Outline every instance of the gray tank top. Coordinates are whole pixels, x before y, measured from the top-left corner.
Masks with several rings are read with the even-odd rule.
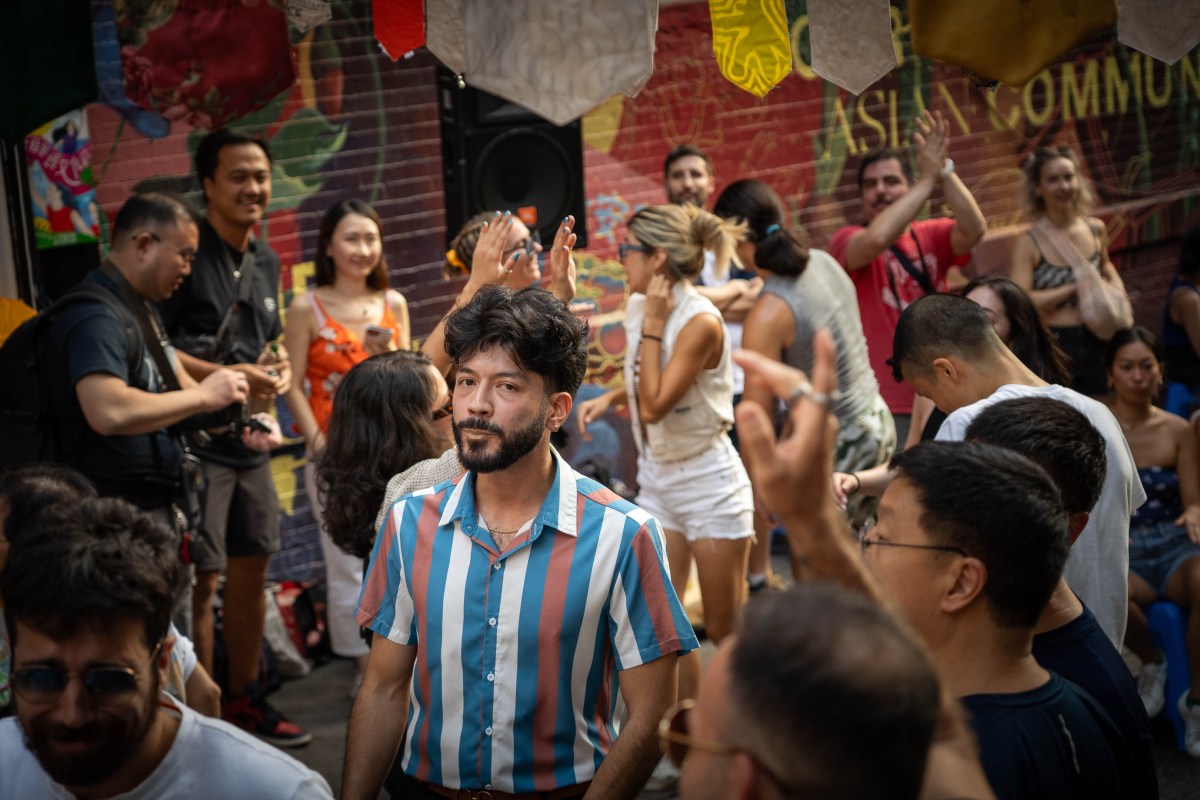
[[[837,379],[841,398],[832,409],[841,424],[845,425],[869,408],[879,393],[879,387],[869,360],[854,284],[839,263],[825,251],[811,249],[805,271],[798,277],[766,274],[763,290],[778,297],[790,307],[795,320],[796,334],[792,344],[783,353],[782,361],[811,375],[813,360],[812,338],[817,330],[829,328],[837,348]]]

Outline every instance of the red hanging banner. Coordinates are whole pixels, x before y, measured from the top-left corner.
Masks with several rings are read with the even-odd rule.
[[[375,36],[387,54],[393,61],[425,44],[425,29],[424,0],[372,0]]]

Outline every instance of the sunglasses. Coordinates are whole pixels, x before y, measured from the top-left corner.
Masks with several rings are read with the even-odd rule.
[[[452,414],[453,412],[453,403],[452,398],[449,398],[444,405],[434,410],[431,415],[432,420],[436,422]]]
[[[654,248],[646,245],[642,245],[625,243],[620,243],[618,246],[619,259],[623,260],[631,253],[636,252],[646,254],[652,253]]]
[[[532,257],[536,256],[537,252],[537,247],[540,246],[540,236],[537,230],[535,229],[531,231],[529,236],[522,240],[515,246],[503,252],[502,257],[502,262],[507,262],[515,254],[523,251],[527,256]]]
[[[138,671],[128,667],[97,667],[79,673],[52,666],[31,666],[14,670],[11,677],[11,686],[18,697],[24,701],[33,704],[47,704],[55,701],[65,689],[69,679],[73,676],[79,676],[90,697],[97,702],[115,702],[136,691],[138,687]],[[148,661],[153,661],[162,647],[161,641],[151,653]]]

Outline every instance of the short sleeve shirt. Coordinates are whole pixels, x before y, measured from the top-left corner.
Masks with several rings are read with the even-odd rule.
[[[889,249],[885,249],[870,264],[855,270],[847,270],[855,286],[869,357],[884,399],[893,414],[911,414],[915,391],[906,383],[896,381],[887,362],[892,356],[894,335],[900,313],[912,302],[924,294],[924,290]],[[951,266],[966,264],[971,255],[955,256],[951,241],[955,220],[947,218],[913,222],[907,232],[893,242],[909,259],[918,270],[924,268],[936,293],[946,291],[946,276]],[[833,236],[828,251],[845,269],[847,247],[852,236],[865,228],[857,224],[840,228]]]
[[[941,441],[962,441],[971,422],[985,407],[1003,400],[1024,397],[1044,397],[1064,402],[1082,413],[1104,438],[1107,470],[1099,498],[1084,529],[1071,547],[1064,573],[1067,583],[1093,612],[1101,627],[1116,648],[1123,642],[1127,618],[1129,538],[1129,517],[1147,499],[1122,430],[1109,409],[1102,404],[1068,388],[1056,385],[1034,386],[1009,384],[1000,387],[990,396],[950,413],[935,437]]]
[[[127,357],[127,337],[125,325],[108,307],[100,303],[79,302],[64,308],[53,321],[49,331],[50,352],[63,354],[64,359],[51,361],[47,373],[51,404],[69,465],[102,484],[131,483],[151,478],[173,482],[178,476],[180,453],[173,439],[166,431],[129,436],[101,436],[91,429],[85,418],[76,393],[76,384],[86,376],[99,373],[115,376],[127,384],[153,392],[162,391],[162,381],[153,359],[143,345],[140,371],[134,375]],[[83,279],[103,286],[119,298],[119,290],[109,277],[96,269]]]
[[[1095,798],[1141,798],[1130,779],[1135,771],[1124,740],[1107,714],[1088,693],[1051,672],[1049,682],[1033,690],[1021,693],[972,695],[962,698],[978,741],[983,770],[999,800],[1091,800]]]
[[[1042,667],[1057,674],[1087,691],[1109,715],[1129,746],[1130,754],[1136,766],[1137,797],[1153,800],[1159,796],[1153,750],[1155,739],[1135,682],[1126,663],[1099,626],[1094,615],[1085,606],[1082,614],[1061,627],[1033,636],[1033,655]]]
[[[575,471],[555,453],[557,477],[536,517],[501,554],[479,519],[473,496],[474,472],[400,498],[389,512],[377,538],[359,602],[357,620],[394,643],[417,647],[407,726],[398,762],[405,774],[443,787],[485,789],[520,793],[549,790],[589,781],[617,737],[618,671],[695,649],[698,643],[669,580],[662,529],[649,514]]]
[[[238,288],[234,272],[242,266],[243,254],[235,251],[223,241],[206,219],[200,223],[199,246],[190,273],[171,297],[157,304],[167,332],[176,348],[211,361],[211,355],[203,352],[203,343],[211,344],[226,313],[234,303]],[[248,250],[253,256],[253,269],[242,281],[249,280],[248,302],[239,302],[233,313],[231,348],[220,361],[225,364],[255,363],[268,342],[282,335],[282,326],[278,305],[280,262],[276,253],[263,243],[252,240]],[[249,450],[236,437],[214,436],[211,445],[195,448],[204,459],[234,467],[248,467],[265,462],[270,456]]]

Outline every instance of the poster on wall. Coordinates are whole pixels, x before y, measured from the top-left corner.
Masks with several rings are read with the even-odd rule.
[[[91,168],[91,146],[85,114],[80,110],[70,112],[42,126],[25,138],[25,149],[33,209],[37,248],[46,249],[98,241],[100,234],[100,216],[95,200],[95,186]]]

